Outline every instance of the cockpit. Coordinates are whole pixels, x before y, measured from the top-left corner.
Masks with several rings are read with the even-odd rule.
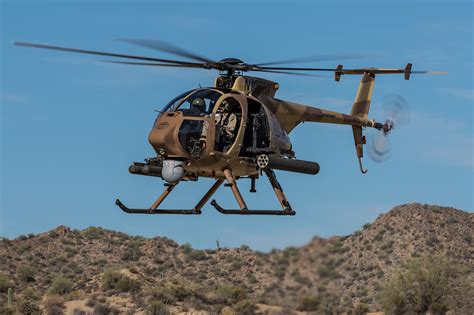
[[[217,100],[225,93],[221,91],[214,89],[194,89],[181,94],[172,100],[163,108],[162,112],[175,111],[182,111],[184,116],[192,116],[196,117],[210,115],[215,107]]]
[[[180,151],[195,159],[199,159],[205,152],[218,151],[225,153],[229,151],[235,142],[240,130],[243,113],[243,106],[241,102],[242,96],[230,92],[230,90],[210,88],[201,88],[188,91],[177,96],[166,105],[158,116],[150,137],[150,143],[157,147],[164,148],[169,155],[183,156]],[[177,142],[173,138],[177,140],[181,148],[170,145]],[[240,147],[235,150],[240,150]]]

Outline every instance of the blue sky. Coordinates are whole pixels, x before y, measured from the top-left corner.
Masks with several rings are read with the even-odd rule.
[[[217,238],[223,247],[245,244],[261,250],[303,244],[316,235],[327,236],[351,233],[399,203],[417,202],[450,206],[470,211],[473,207],[473,48],[472,1],[360,2],[356,5],[349,2],[253,1],[228,2],[160,1],[20,1],[1,0],[1,129],[0,236],[15,237],[20,234],[41,232],[62,224],[81,229],[92,225],[147,236],[164,235],[200,248],[214,247]],[[190,69],[156,69],[99,63],[100,57],[14,47],[11,42],[19,40],[106,51],[166,57],[172,56],[119,42],[116,38],[161,39],[213,58],[237,57],[251,63],[322,54],[363,54],[365,59],[341,61],[347,67],[402,67],[410,61],[415,69],[449,71],[445,76],[414,76],[407,82],[400,76],[377,76],[370,117],[381,119],[381,102],[384,95],[395,93],[403,95],[410,105],[411,123],[392,134],[393,155],[386,163],[378,164],[366,159],[367,175],[360,174],[354,150],[351,127],[305,123],[292,132],[291,137],[298,158],[319,161],[321,173],[313,176],[281,172],[276,173],[298,215],[294,217],[254,217],[222,216],[207,205],[202,216],[130,216],[123,213],[113,204],[117,196],[127,204],[139,207],[149,206],[163,189],[161,180],[131,175],[126,171],[130,163],[154,155],[146,138],[156,115],[154,111],[184,90],[213,84],[214,72]],[[277,97],[342,112],[350,112],[359,78],[346,76],[339,83],[329,79],[268,75],[263,76],[281,83]],[[213,182],[205,179],[195,183],[185,183],[174,191],[165,207],[192,207]],[[248,194],[248,182],[241,182],[241,189],[247,192],[247,202],[254,208],[277,208],[278,204],[267,182],[258,181],[259,194]],[[223,187],[217,196],[218,201],[230,207],[235,203],[228,189]],[[309,64],[316,66],[334,67],[339,61]]]

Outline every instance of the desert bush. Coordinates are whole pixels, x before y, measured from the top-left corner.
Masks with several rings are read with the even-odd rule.
[[[59,296],[55,295],[51,295],[47,297],[47,298],[44,302],[44,309],[47,315],[60,315],[64,314],[63,310],[64,306],[64,300]]]
[[[129,277],[123,274],[117,269],[109,269],[102,275],[102,290],[113,290],[119,292],[128,292],[135,293],[139,291],[140,287],[140,283],[136,280],[132,279]]]
[[[141,250],[140,249],[140,243],[136,241],[130,242],[127,248],[121,258],[122,258],[123,261],[137,261],[143,254]]]
[[[13,285],[8,277],[9,276],[3,275],[5,274],[0,274],[0,292],[5,293],[7,293],[8,288],[12,287]]]
[[[341,277],[341,275],[333,268],[335,267],[327,266],[323,266],[325,265],[318,267],[318,275],[322,278],[336,279]]]
[[[233,262],[232,263],[230,267],[232,271],[233,270],[236,271],[241,269],[243,267],[244,263],[242,260],[239,259]]]
[[[285,277],[286,271],[286,269],[287,265],[282,264],[277,266],[274,272],[274,274],[277,278],[281,280]]]
[[[49,290],[49,293],[52,294],[63,295],[72,291],[73,285],[70,280],[63,276],[59,276],[55,277]]]
[[[354,309],[353,307],[352,314],[355,315],[364,315],[368,312],[369,312],[369,306],[363,303],[358,303],[360,304],[355,305]]]
[[[150,302],[149,301],[149,305],[146,311],[146,314],[149,315],[167,315],[171,314],[168,310],[166,306],[161,302],[157,300],[154,300]]]
[[[17,269],[17,273],[20,280],[27,282],[31,282],[35,281],[34,275],[35,276],[37,270],[34,268],[30,266],[26,265],[20,265]]]
[[[297,309],[300,311],[307,311],[305,312],[317,311],[321,302],[320,298],[316,296],[307,296],[301,298]]]
[[[216,288],[215,294],[216,292],[217,302],[227,304],[234,304],[247,298],[247,294],[245,289],[243,287],[231,285],[221,285]]]
[[[450,224],[458,223],[458,222],[457,218],[453,217],[454,216],[449,216],[447,220],[447,223]]]
[[[191,244],[187,243],[185,243],[180,246],[180,247],[182,251],[185,255],[187,255],[193,250]]]
[[[103,303],[96,303],[93,309],[93,315],[99,315],[120,314],[119,310],[118,310]]]
[[[15,309],[12,307],[0,305],[0,314],[5,315],[14,315],[15,313]]]
[[[173,240],[166,237],[162,237],[161,240],[166,246],[169,246],[174,248],[178,247],[178,244]]]
[[[202,250],[194,250],[194,249],[187,253],[187,259],[190,261],[205,260],[207,257],[206,252]]]
[[[236,314],[243,315],[252,315],[256,313],[257,307],[254,301],[253,301],[249,299],[243,299],[235,304],[233,307],[234,311],[235,309]]]
[[[246,251],[250,251],[250,247],[248,245],[244,244],[243,243],[240,247],[240,249]]]
[[[465,281],[464,275],[466,271],[465,267],[443,256],[424,256],[424,257],[413,259],[408,263],[405,269],[394,272],[389,280],[383,288],[380,296],[381,304],[386,313],[390,314],[413,313],[425,313],[429,311],[436,314],[442,312],[469,304],[471,299],[468,295],[472,289],[470,284]]]
[[[17,312],[23,315],[37,315],[41,314],[41,311],[39,307],[33,302],[26,300],[21,300],[18,304],[17,310],[19,311]]]
[[[432,235],[430,236],[426,239],[425,244],[430,247],[432,247],[439,243],[439,241],[435,235]]]
[[[22,293],[22,298],[29,301],[38,301],[41,299],[42,295],[38,290],[34,290],[33,288],[26,288]]]
[[[179,283],[161,283],[152,290],[151,295],[152,299],[161,301],[167,304],[172,304],[178,301],[182,301],[190,299],[191,297],[195,297],[201,300],[203,297],[200,292],[203,291],[198,287],[190,284],[184,283],[177,282]]]
[[[89,239],[99,239],[104,233],[104,229],[103,229],[99,227],[95,227],[91,226],[93,227],[89,227],[83,231],[84,236]]]

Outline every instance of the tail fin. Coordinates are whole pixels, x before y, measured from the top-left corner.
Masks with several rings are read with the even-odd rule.
[[[364,119],[368,119],[368,113],[370,109],[371,100],[374,83],[375,79],[375,75],[371,73],[365,72],[362,77],[354,102],[351,112],[351,115]],[[361,159],[363,156],[363,146],[366,142],[365,138],[362,133],[362,127],[358,126],[352,126],[357,155],[361,172],[365,174],[368,171],[363,168]]]
[[[371,73],[365,72],[362,77],[355,99],[353,105],[351,112],[351,115],[366,119],[368,119],[368,114],[370,107],[371,100],[374,83],[375,79],[375,75]]]

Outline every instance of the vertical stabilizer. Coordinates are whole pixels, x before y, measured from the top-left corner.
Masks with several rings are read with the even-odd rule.
[[[351,112],[351,115],[364,119],[368,119],[368,113],[370,109],[371,100],[374,83],[375,79],[375,75],[372,73],[365,72],[362,77],[354,102]],[[357,157],[358,157],[361,172],[365,174],[368,171],[363,168],[362,164],[363,150],[363,146],[366,142],[365,138],[363,135],[361,126],[352,126]]]
[[[364,119],[368,119],[368,114],[370,107],[371,100],[374,83],[375,75],[371,73],[365,72],[362,77],[356,96],[354,102],[351,112],[350,114]]]

